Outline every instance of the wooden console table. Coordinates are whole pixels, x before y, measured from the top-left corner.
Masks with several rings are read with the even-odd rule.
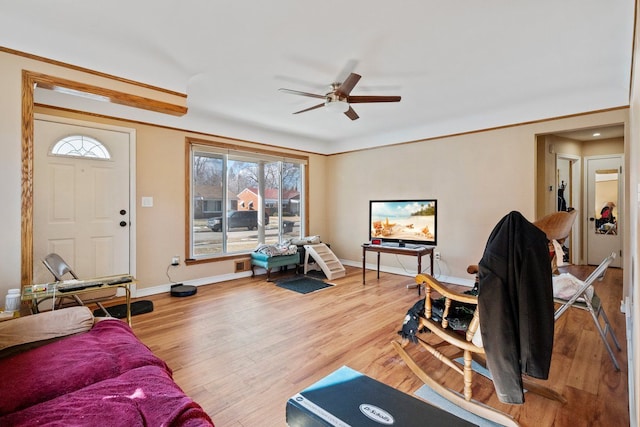
[[[366,251],[377,252],[377,279],[379,279],[380,265],[380,253],[386,253],[409,256],[417,256],[417,274],[422,273],[422,257],[428,254],[430,257],[430,274],[433,274],[434,268],[434,260],[433,253],[435,246],[398,247],[400,246],[382,245],[374,245],[366,243],[362,245],[363,251],[362,257],[363,285],[365,284],[366,266]],[[418,288],[419,294],[420,292],[420,288]]]

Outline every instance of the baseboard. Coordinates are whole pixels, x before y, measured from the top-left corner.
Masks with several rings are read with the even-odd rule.
[[[137,297],[137,285],[134,281],[134,283],[131,283],[129,287],[130,291],[131,298],[133,298]],[[119,287],[116,291],[116,296],[119,297],[124,297],[126,296],[126,292],[124,288]]]
[[[199,286],[217,283],[245,277],[251,277],[251,271],[243,271],[245,272],[234,273],[216,276],[201,278],[193,280],[182,281],[183,285]],[[169,293],[173,283],[169,283],[151,287],[139,288],[132,287],[132,297],[139,298],[164,293]],[[439,275],[435,278],[443,282],[469,287],[473,287],[474,283],[474,279],[467,279],[450,276],[445,276]],[[404,269],[381,266],[380,271],[410,277],[414,277],[415,273],[405,272]],[[340,260],[342,264],[354,267],[361,268],[362,264],[355,261],[345,260]],[[256,274],[262,273],[266,274],[266,270],[256,267]],[[366,266],[368,270],[375,270],[376,266],[374,263]]]
[[[475,282],[475,278],[461,278],[453,276],[448,276],[437,274],[433,276],[442,282],[469,287],[473,287]],[[414,272],[408,272],[403,269],[385,266],[380,265],[380,271],[409,277],[415,277],[416,273]],[[341,264],[359,268],[363,267],[361,262],[340,259]],[[376,264],[366,264],[366,269],[376,271]]]
[[[214,276],[192,280],[181,281],[182,285],[198,286],[202,286],[245,277],[251,277],[251,271],[246,271],[244,272],[236,273]],[[138,289],[137,290],[135,297],[144,297],[164,293],[169,293],[171,289],[171,286],[176,283],[169,283],[160,285]]]
[[[630,427],[638,427],[637,421],[634,418],[640,409],[638,408],[637,397],[639,392],[636,388],[637,383],[636,378],[638,374],[636,371],[637,363],[633,363],[627,363],[628,371],[628,385],[629,403]],[[631,298],[627,296],[621,304],[623,306],[622,310],[625,314],[625,319],[627,346],[627,360],[631,361],[635,360],[633,337],[634,337],[634,329],[633,318],[634,304]]]

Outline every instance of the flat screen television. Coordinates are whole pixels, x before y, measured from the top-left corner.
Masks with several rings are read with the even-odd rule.
[[[381,244],[391,244],[401,246],[419,245],[432,246],[437,246],[437,199],[408,199],[406,200],[371,200],[369,204],[369,242],[377,242],[378,238]]]

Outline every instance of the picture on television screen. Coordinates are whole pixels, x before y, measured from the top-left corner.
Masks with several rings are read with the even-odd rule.
[[[437,199],[416,199],[412,200],[370,200],[369,240],[379,239],[383,242],[433,245],[437,245]]]

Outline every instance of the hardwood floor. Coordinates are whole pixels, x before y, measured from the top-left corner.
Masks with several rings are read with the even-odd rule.
[[[146,298],[154,302],[154,312],[133,317],[133,328],[139,338],[173,369],[175,381],[210,414],[217,427],[238,426],[285,426],[285,405],[288,398],[340,367],[345,365],[409,394],[413,394],[422,384],[406,366],[391,346],[406,312],[419,298],[415,289],[405,289],[413,278],[384,273],[376,281],[374,272],[368,272],[366,287],[362,285],[361,269],[347,267],[347,277],[332,281],[338,285],[306,296],[282,289],[264,280],[265,276],[237,280],[199,287],[196,296],[181,298],[159,295]],[[588,313],[577,309],[570,309],[556,324],[555,344],[550,377],[544,384],[565,395],[569,403],[564,405],[527,393],[525,405],[507,405],[497,402],[490,381],[476,375],[473,397],[510,414],[524,426],[629,426],[625,320],[619,309],[622,289],[622,271],[610,268],[605,280],[595,285],[623,349],[616,354],[623,371],[615,371]],[[441,374],[445,385],[458,390],[462,389],[462,378],[447,374],[430,355],[416,347],[412,350],[417,360]],[[574,274],[579,277],[586,277],[589,267],[578,267]]]

